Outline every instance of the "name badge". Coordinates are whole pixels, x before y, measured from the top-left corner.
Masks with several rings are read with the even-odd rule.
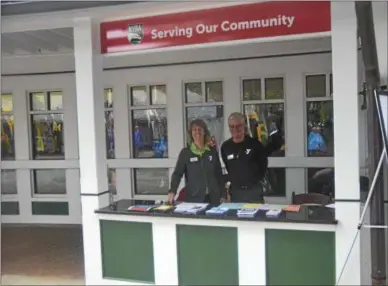
[[[198,157],[192,157],[191,159],[190,157],[190,162],[197,162],[198,161]]]
[[[231,154],[227,156],[228,161],[229,160],[234,159],[234,154]]]

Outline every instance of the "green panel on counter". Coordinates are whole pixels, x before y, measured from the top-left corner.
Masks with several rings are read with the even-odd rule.
[[[335,232],[310,231],[278,230],[266,230],[266,257],[267,285],[335,285]]]
[[[239,285],[238,264],[238,241],[236,228],[199,226],[177,225],[177,251],[178,259],[179,285]]]
[[[35,215],[69,215],[69,211],[68,202],[38,202],[34,201],[36,202],[32,202],[32,214]]]
[[[14,202],[11,201],[7,202],[1,202],[1,214],[4,215],[19,215],[19,204],[18,202]]]
[[[129,280],[133,281],[154,283],[154,268],[152,230],[152,223],[125,222],[117,221],[100,220],[101,236],[101,246],[103,270],[103,276],[107,278]]]

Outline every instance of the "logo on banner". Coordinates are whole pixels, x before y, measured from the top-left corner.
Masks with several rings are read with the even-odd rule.
[[[135,45],[140,44],[143,39],[144,35],[143,30],[143,24],[132,24],[128,25],[128,41],[133,45]]]

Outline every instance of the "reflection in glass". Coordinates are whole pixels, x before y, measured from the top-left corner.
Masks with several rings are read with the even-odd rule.
[[[245,105],[244,110],[246,117],[248,133],[251,137],[256,138],[262,142],[267,149],[270,156],[285,156],[284,125],[284,104],[253,104],[251,105]]]
[[[199,107],[186,107],[187,128],[191,121],[195,119],[203,119],[206,124],[208,128],[211,135],[215,137],[215,140],[219,148],[224,138],[223,133],[224,123],[223,106],[203,106]]]
[[[142,195],[165,195],[168,193],[169,185],[169,173],[168,169],[156,168],[143,168],[141,169],[134,169],[134,180],[135,194]]]
[[[113,108],[113,91],[110,87],[109,89],[104,89],[104,107],[107,108]]]
[[[319,193],[333,197],[335,196],[335,183],[334,178],[335,174],[334,172],[334,168],[307,168],[307,178],[308,178],[307,182],[308,188],[307,193]]]
[[[155,85],[157,86],[152,86],[150,87],[151,95],[151,104],[154,105],[163,105],[167,104],[167,97],[166,86],[164,85]]]
[[[63,101],[62,92],[50,92],[48,93],[49,105],[49,109],[52,110],[56,111],[57,110],[62,110],[63,108]]]
[[[334,142],[333,101],[312,101],[307,103],[307,143],[308,155],[313,157],[318,156],[334,156]]]
[[[105,127],[106,135],[106,146],[107,150],[106,151],[108,160],[109,159],[114,159],[115,157],[115,150],[114,131],[114,120],[113,111],[106,111],[105,114],[105,123],[106,129]]]
[[[63,114],[48,114],[40,115],[34,114],[36,115],[31,115],[32,131],[33,155],[33,159],[59,159],[64,158],[64,137]]]
[[[265,79],[265,99],[283,99],[284,97],[283,78],[269,78]]]
[[[198,83],[186,83],[185,86],[185,99],[186,103],[201,103],[203,100],[202,88],[202,84],[200,82]]]
[[[38,169],[32,171],[33,175],[34,189],[34,194],[66,194],[66,169]]]
[[[286,184],[285,186],[286,178],[286,173],[285,168],[268,168],[265,176],[262,181],[263,189],[267,197],[268,196],[285,196],[286,192]]]
[[[205,83],[206,93],[206,101],[209,102],[222,102],[223,100],[223,85],[222,81],[219,81],[215,82],[207,82]]]
[[[108,188],[111,193],[115,195],[117,194],[116,179],[116,169],[109,168],[107,171],[108,181]]]
[[[147,92],[147,87],[145,86],[133,86],[135,87],[131,87],[131,105],[133,106],[137,106],[148,105],[149,103],[149,96]]]
[[[17,187],[16,174],[16,170],[1,170],[1,194],[17,194]]]
[[[132,138],[134,154],[135,158],[164,158],[168,157],[167,128],[167,113],[166,109],[148,109],[144,110],[132,110],[132,126],[133,134]]]
[[[14,120],[12,115],[5,115],[5,114],[1,116],[1,124],[2,122],[1,131],[1,155],[2,153],[1,159],[4,160],[14,160],[15,158],[14,137]]]
[[[309,75],[311,76],[306,76],[306,97],[310,98],[315,97],[326,97],[326,75]]]
[[[47,110],[47,106],[46,97],[44,92],[33,92],[35,93],[30,93],[30,98],[31,102],[30,107],[31,105],[31,110],[37,111],[42,110]]]
[[[243,80],[243,99],[244,101],[249,100],[260,100],[261,98],[261,79],[251,79],[247,80]]]
[[[13,98],[12,94],[1,94],[1,111],[6,113],[14,111],[13,110]]]

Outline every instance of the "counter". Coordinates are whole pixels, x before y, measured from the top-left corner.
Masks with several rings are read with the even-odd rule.
[[[334,210],[323,207],[302,207],[298,213],[285,213],[277,219],[268,219],[262,211],[256,218],[238,218],[232,210],[225,216],[189,215],[171,213],[133,212],[127,210],[129,206],[136,204],[153,203],[142,201],[123,200],[116,202],[115,207],[107,207],[96,210],[100,223],[102,266],[103,279],[119,281],[123,285],[237,285],[335,285],[335,232],[337,224],[334,218]]]

